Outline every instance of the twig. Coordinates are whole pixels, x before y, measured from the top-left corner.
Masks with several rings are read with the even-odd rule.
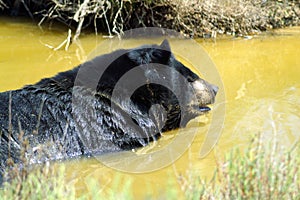
[[[32,19],[33,21],[34,18],[31,12],[30,11],[30,10],[24,1],[25,0],[21,0],[22,3],[24,7],[25,8],[29,15]]]
[[[67,51],[72,41],[72,32],[70,28],[68,31],[68,35],[66,40],[67,40],[66,46],[65,47],[65,51]]]
[[[1,9],[8,8],[10,8],[1,0],[0,1],[0,7]]]
[[[85,0],[80,6],[76,13],[75,14],[73,18],[76,22],[80,22],[78,24],[74,38],[74,40],[78,40],[77,39],[79,36],[81,32],[81,30],[85,17],[87,14],[87,6],[90,1],[91,0]]]
[[[72,32],[70,28],[68,31],[68,35],[66,39],[60,44],[56,47],[54,47],[48,44],[44,44],[45,46],[49,48],[54,50],[55,51],[59,50],[60,49],[64,46],[65,46],[65,51],[67,51],[69,47],[72,42]]]
[[[34,131],[32,132],[35,133],[37,136],[39,128],[42,115],[43,107],[46,99],[43,99],[40,106],[40,110],[38,116],[37,125],[36,126],[36,130]]]
[[[108,29],[109,35],[109,36],[113,36],[112,35],[109,23],[108,22],[106,14],[108,8],[107,8],[104,13],[104,18]]]
[[[58,6],[58,4],[57,4],[51,8],[48,13],[49,14],[44,15],[44,16],[40,21],[38,24],[38,26],[41,26],[44,21],[47,17],[50,18]]]
[[[123,20],[121,14],[121,13],[123,6],[123,0],[121,0],[119,9],[118,10],[113,21],[113,28],[112,32],[113,32],[118,35],[119,39],[122,33],[123,27]],[[121,23],[119,25],[120,27],[118,32],[117,30],[117,26],[118,28],[117,21],[118,17],[120,14]]]
[[[8,143],[8,158],[11,158],[11,148],[12,132],[12,94],[10,93],[12,93],[10,90],[9,95],[9,106],[8,110],[9,118],[8,133],[9,134]]]

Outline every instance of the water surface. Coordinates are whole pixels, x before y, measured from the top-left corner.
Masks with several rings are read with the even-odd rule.
[[[135,174],[117,171],[103,165],[96,159],[86,158],[62,163],[67,167],[66,179],[76,185],[77,194],[83,194],[90,189],[90,179],[96,180],[102,188],[99,192],[108,193],[115,184],[115,177],[119,178],[121,183],[131,180],[134,189],[133,193],[138,196],[158,196],[171,184],[176,185],[179,191],[187,186],[185,184],[191,171],[203,178],[209,179],[212,175],[216,162],[216,157],[222,156],[232,148],[238,146],[245,146],[253,134],[262,133],[265,140],[270,140],[278,136],[282,145],[289,146],[298,140],[300,135],[300,49],[300,27],[294,27],[256,36],[250,39],[226,37],[215,40],[200,40],[196,41],[207,51],[218,70],[224,85],[226,96],[225,102],[217,102],[226,104],[226,115],[221,137],[218,144],[210,154],[204,158],[199,159],[199,151],[206,136],[205,134],[210,125],[211,115],[204,116],[191,122],[185,132],[196,127],[200,128],[190,148],[174,164],[156,171],[147,173]],[[53,51],[49,46],[57,47],[66,37],[68,31],[60,29],[40,29],[35,24],[19,19],[15,20],[0,18],[0,91],[4,91],[19,88],[27,84],[33,84],[42,78],[52,76],[59,72],[70,69],[87,59],[90,52],[94,49],[104,40],[102,36],[88,35],[82,35],[80,41],[71,45],[68,51],[61,50]],[[173,131],[165,135],[158,143],[154,145],[152,151],[158,149],[167,144],[175,137]],[[123,154],[112,155],[115,161],[125,162]],[[197,50],[186,48],[188,54],[197,54]],[[122,183],[117,186],[122,188]],[[141,44],[137,41],[136,46]],[[140,151],[136,153],[144,153]]]

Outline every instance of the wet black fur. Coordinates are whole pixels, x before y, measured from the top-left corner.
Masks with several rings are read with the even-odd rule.
[[[158,139],[162,132],[184,126],[191,119],[196,117],[194,113],[190,113],[179,105],[178,99],[171,89],[151,82],[156,79],[158,80],[164,77],[174,89],[179,90],[188,105],[188,93],[192,91],[187,90],[185,84],[199,79],[199,77],[175,59],[170,50],[167,41],[160,46],[156,45],[143,46],[136,49],[119,50],[112,53],[100,56],[73,69],[59,74],[51,78],[46,78],[35,84],[26,86],[21,89],[0,93],[0,128],[1,132],[0,161],[0,173],[5,169],[9,150],[14,162],[18,162],[21,146],[19,136],[20,130],[24,131],[24,138],[28,138],[31,148],[27,151],[33,163],[48,160],[62,159],[95,153],[101,153],[127,150],[147,145],[150,141]],[[131,96],[131,101],[121,104],[110,99],[114,88],[119,79],[130,70],[142,64],[155,65],[155,63],[162,64],[174,69],[186,78],[187,82],[183,83],[176,82],[176,74],[167,74],[163,71],[157,71],[152,68],[148,70],[138,70],[136,78],[149,81],[149,84],[141,85]],[[153,104],[159,104],[166,110],[166,114],[160,113],[148,112]],[[77,80],[76,88],[74,82],[80,68],[93,73],[87,73],[88,77],[83,76]],[[43,146],[43,151],[47,151],[47,157],[36,157],[39,145]],[[99,69],[108,66],[99,80]],[[128,91],[124,88],[116,98],[122,99],[122,95]],[[11,139],[9,139],[9,124],[12,125]],[[92,86],[95,80],[98,84],[95,91]],[[72,109],[72,101],[79,105]],[[11,105],[11,121],[9,121],[9,109]],[[10,142],[10,150],[8,147]]]

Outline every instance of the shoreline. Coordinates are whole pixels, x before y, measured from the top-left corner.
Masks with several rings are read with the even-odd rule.
[[[83,30],[93,30],[94,33],[105,32],[110,36],[122,34],[122,32],[130,29],[142,27],[158,27],[172,29],[182,33],[186,36],[197,38],[214,38],[219,35],[245,36],[258,34],[267,30],[300,25],[300,1],[290,0],[236,0],[232,1],[226,0],[218,0],[214,1],[202,0],[150,0],[146,1],[140,0],[102,0],[98,1],[94,0],[86,0],[74,4],[69,0],[67,0],[62,3],[52,0],[43,0],[38,2],[31,0],[26,1],[16,0],[12,1],[6,0],[0,0],[0,14],[8,16],[25,16],[39,22],[37,25],[41,26],[59,23],[72,30],[73,39],[78,38]]]

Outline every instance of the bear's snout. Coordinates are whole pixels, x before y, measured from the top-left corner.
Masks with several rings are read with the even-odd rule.
[[[195,80],[192,84],[199,106],[203,106],[207,105],[212,104],[215,102],[215,97],[218,91],[218,86],[211,84],[206,81],[202,79]]]

